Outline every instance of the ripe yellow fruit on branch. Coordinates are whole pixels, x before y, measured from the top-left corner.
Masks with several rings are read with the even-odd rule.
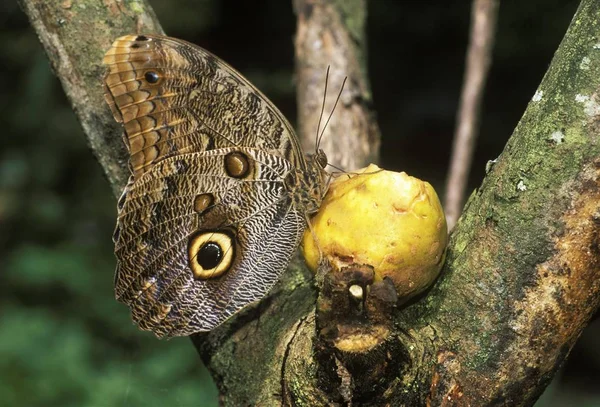
[[[311,220],[312,230],[306,229],[303,240],[303,250],[307,265],[313,270],[317,270],[320,254],[331,263],[334,271],[351,264],[371,265],[375,274],[375,282],[387,277],[391,278],[395,285],[400,303],[425,290],[437,277],[443,263],[447,241],[447,228],[444,213],[436,193],[430,184],[406,174],[383,170],[373,164],[353,174],[342,175],[333,181],[317,215]],[[315,237],[319,247],[315,244]]]

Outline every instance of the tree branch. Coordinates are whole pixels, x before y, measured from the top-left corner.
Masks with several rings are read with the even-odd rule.
[[[126,164],[128,159],[122,136],[122,126],[116,123],[105,105],[101,82],[105,70],[100,61],[114,39],[124,34],[133,32],[162,33],[162,29],[150,6],[145,1],[129,2],[122,2],[118,0],[82,0],[75,2],[69,0],[57,1],[35,0],[18,0],[20,5],[27,15],[47,54],[54,72],[60,80],[84,130],[93,151],[105,172],[115,195],[119,196],[129,177],[129,171]]]
[[[478,191],[472,194],[451,238],[446,265],[440,280],[425,300],[401,312],[418,351],[411,353],[411,360],[427,360],[434,373],[410,369],[422,387],[409,400],[437,405],[450,396],[459,405],[532,405],[563,361],[599,304],[600,276],[600,172],[600,110],[597,96],[600,89],[600,54],[597,49],[600,32],[600,4],[592,0],[583,0],[541,84],[500,157]]]
[[[471,24],[471,30],[464,84],[462,90],[449,171],[446,185],[445,204],[448,226],[448,230],[452,229],[461,213],[470,170],[473,153],[477,138],[479,118],[486,80],[491,61],[499,0],[473,0]]]
[[[294,0],[294,6],[297,17],[297,29],[295,41],[299,132],[305,151],[310,152],[315,150],[315,140],[323,97],[326,68],[330,65],[329,96],[326,101],[324,114],[326,119],[335,102],[335,95],[340,88],[345,77],[348,77],[341,99],[328,126],[328,132],[322,140],[321,147],[327,154],[330,163],[348,170],[358,169],[378,160],[379,152],[380,134],[372,107],[372,98],[366,72],[366,47],[365,26],[367,9],[365,0]]]

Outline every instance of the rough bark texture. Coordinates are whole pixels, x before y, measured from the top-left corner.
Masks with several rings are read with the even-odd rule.
[[[404,329],[410,333],[418,351],[411,352],[412,361],[426,360],[428,364],[413,364],[411,369],[420,390],[398,395],[393,400],[409,404],[429,402],[433,405],[448,403],[460,405],[529,405],[534,402],[565,358],[599,303],[600,275],[600,232],[598,219],[600,214],[600,107],[597,94],[600,89],[600,3],[592,0],[583,0],[540,86],[500,157],[477,192],[472,195],[451,239],[446,265],[440,280],[424,299],[399,313]]]
[[[407,405],[531,405],[558,369],[600,301],[600,65],[600,4],[593,0],[583,1],[544,79],[507,146],[478,191],[472,195],[450,241],[446,265],[437,283],[427,294],[391,313],[393,332],[363,352],[345,353],[321,338],[318,327],[325,291],[318,293],[313,279],[297,260],[266,299],[244,311],[213,332],[192,338],[220,388],[223,405]],[[116,192],[124,184],[126,171],[120,134],[101,98],[99,59],[114,37],[132,31],[160,31],[141,2],[103,2],[55,3],[21,0],[83,124],[91,143]],[[329,279],[318,276],[317,283],[322,287]],[[320,5],[313,7],[312,14],[324,12]]]
[[[331,119],[320,146],[327,154],[329,162],[346,170],[353,170],[378,161],[380,135],[372,107],[372,98],[366,73],[366,41],[365,34],[366,12],[366,0],[294,0],[294,5],[297,16],[297,28],[295,42],[299,133],[302,139],[305,151],[314,151],[316,134],[320,117],[319,113],[322,105],[327,67],[330,66],[328,97],[325,103],[324,116],[321,125],[322,129],[334,105],[337,94],[346,76],[347,80],[341,98]]]

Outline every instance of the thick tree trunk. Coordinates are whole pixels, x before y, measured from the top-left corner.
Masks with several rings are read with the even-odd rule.
[[[224,405],[409,405],[531,405],[559,367],[600,302],[600,99],[600,4],[593,0],[583,1],[547,73],[505,149],[478,190],[471,197],[450,241],[446,264],[436,285],[425,295],[389,315],[395,330],[366,352],[344,353],[322,339],[316,325],[327,299],[325,292],[318,293],[312,278],[296,260],[270,295],[256,306],[247,309],[213,332],[192,338],[220,388]],[[130,8],[120,2],[49,2],[38,0],[21,0],[54,66],[115,191],[123,186],[127,174],[119,128],[115,125],[101,97],[101,55],[115,37],[130,32],[161,31],[144,2],[131,3]]]

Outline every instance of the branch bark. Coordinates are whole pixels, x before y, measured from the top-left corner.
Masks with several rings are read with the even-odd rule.
[[[465,75],[452,150],[450,166],[446,186],[445,208],[447,217],[448,229],[452,230],[462,210],[465,192],[468,182],[472,158],[478,134],[479,119],[484,90],[491,61],[499,0],[473,0],[471,23],[471,30]]]
[[[365,28],[367,7],[366,0],[293,0],[294,6],[297,17],[297,29],[295,41],[299,134],[305,151],[315,151],[315,140],[325,87],[325,73],[330,65],[329,96],[325,102],[324,119],[321,127],[332,110],[335,100],[335,95],[342,85],[344,78],[348,78],[340,100],[328,126],[328,132],[323,138],[320,146],[327,154],[330,163],[347,170],[351,170],[363,167],[372,162],[377,162],[379,155],[380,134],[372,107],[372,97],[366,71],[366,45]]]
[[[299,261],[294,262],[270,295],[258,304],[248,308],[213,332],[192,338],[219,387],[223,405],[325,405],[355,403],[367,405],[532,405],[559,366],[600,302],[600,50],[600,4],[593,0],[583,0],[547,73],[500,158],[476,193],[471,196],[451,238],[443,274],[427,294],[385,317],[393,319],[394,333],[366,354],[346,355],[327,347],[316,328],[317,289]],[[51,4],[40,0],[21,0],[55,68],[115,191],[123,186],[127,173],[119,129],[114,125],[101,96],[101,55],[115,37],[130,32],[161,30],[143,2],[130,3],[132,8],[112,1]],[[368,391],[364,383],[374,383]]]

